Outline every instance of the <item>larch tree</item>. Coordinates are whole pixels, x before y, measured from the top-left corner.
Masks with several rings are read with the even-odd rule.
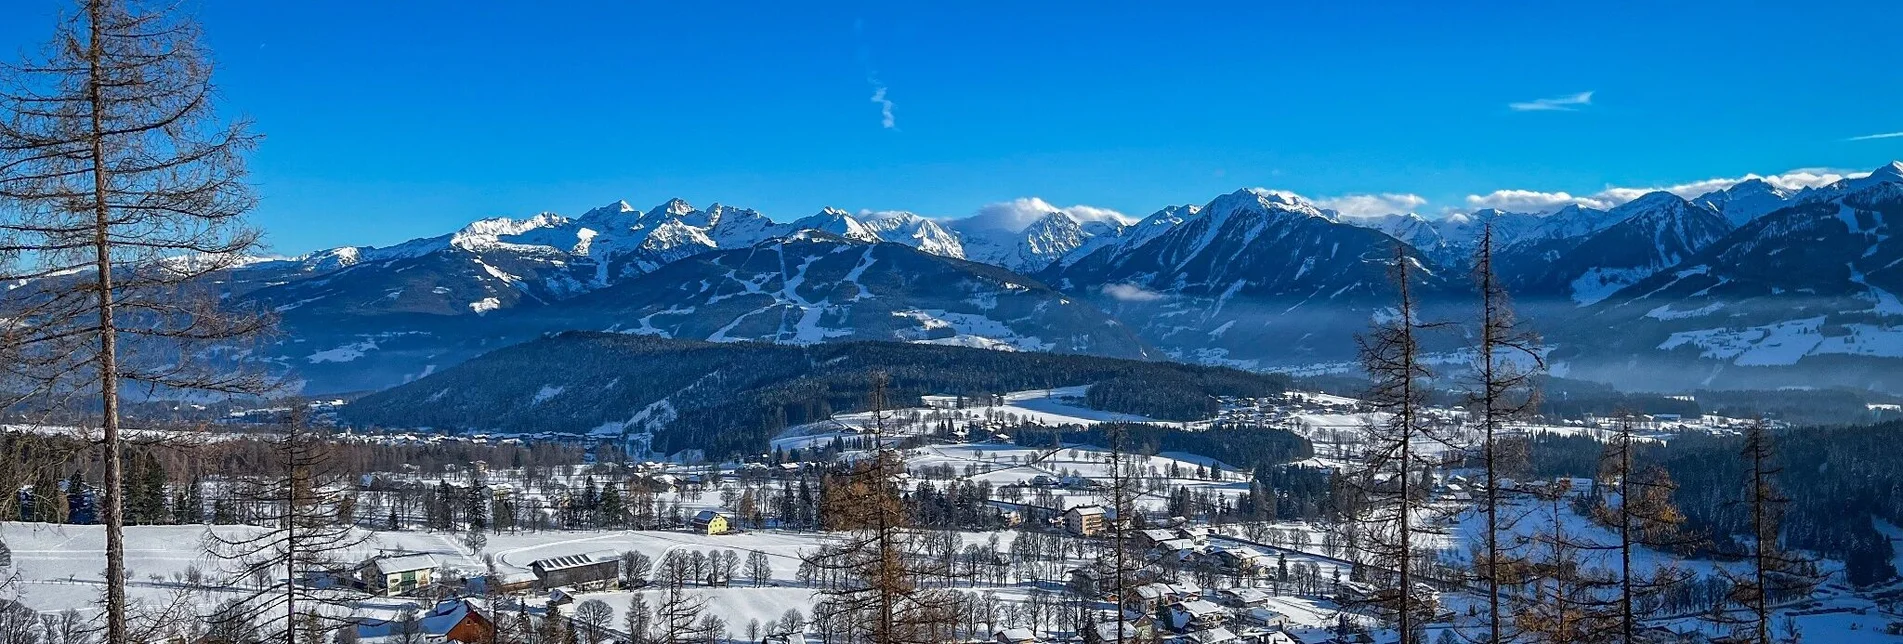
[[[921,569],[927,560],[903,498],[904,458],[899,448],[886,446],[886,413],[890,378],[881,371],[870,375],[868,446],[869,455],[844,465],[841,472],[828,476],[822,513],[826,528],[849,533],[845,538],[824,545],[802,557],[824,580],[815,594],[839,616],[852,616],[837,622],[851,630],[844,639],[884,644],[940,642],[942,627],[948,620],[945,603],[919,582],[929,572]]]
[[[1642,549],[1681,550],[1693,544],[1680,530],[1686,519],[1672,500],[1677,486],[1662,466],[1634,464],[1639,442],[1632,414],[1621,414],[1601,457],[1600,478],[1617,489],[1617,500],[1604,500],[1595,510],[1599,522],[1610,527],[1618,541],[1605,547],[1617,553],[1618,617],[1613,640],[1625,644],[1639,641],[1641,613],[1649,612],[1664,590],[1691,579],[1691,571],[1671,566],[1657,566],[1646,569],[1635,569],[1633,559]]]
[[[1494,268],[1495,243],[1493,221],[1485,221],[1474,257],[1473,275],[1480,298],[1479,327],[1474,348],[1476,357],[1467,407],[1479,430],[1477,450],[1483,477],[1476,498],[1483,521],[1474,572],[1483,584],[1486,595],[1486,624],[1483,635],[1474,639],[1494,644],[1512,640],[1503,589],[1515,577],[1514,516],[1502,516],[1506,493],[1501,482],[1524,457],[1516,448],[1522,443],[1504,441],[1507,424],[1524,419],[1537,408],[1539,396],[1531,378],[1544,367],[1538,338],[1517,319],[1506,288]]]
[[[235,531],[206,530],[204,549],[213,560],[223,562],[234,587],[249,579],[269,581],[235,601],[217,619],[240,619],[265,631],[269,639],[295,644],[298,619],[309,619],[306,627],[328,632],[344,625],[319,612],[323,607],[340,605],[353,596],[351,591],[321,580],[347,578],[352,562],[346,553],[369,540],[371,532],[356,529],[348,476],[335,466],[329,436],[306,425],[303,401],[292,402],[293,413],[272,446],[272,474],[239,478],[231,483],[231,500],[255,508],[251,529]]]
[[[1099,589],[1113,592],[1118,599],[1118,607],[1114,618],[1119,625],[1115,628],[1116,636],[1114,644],[1122,644],[1126,639],[1121,624],[1123,617],[1123,607],[1129,600],[1137,572],[1143,562],[1142,556],[1133,551],[1134,545],[1130,530],[1138,512],[1136,500],[1141,493],[1133,464],[1126,463],[1124,445],[1125,427],[1119,422],[1106,427],[1106,437],[1109,448],[1107,463],[1111,474],[1101,494],[1110,514],[1108,547],[1112,550],[1102,562],[1109,566],[1110,578],[1108,588]]]
[[[259,242],[241,218],[254,202],[244,181],[244,156],[258,141],[243,121],[227,122],[216,112],[212,68],[196,25],[169,2],[147,6],[128,0],[83,0],[56,25],[54,36],[41,53],[0,69],[0,272],[5,281],[24,283],[0,303],[0,345],[8,387],[46,409],[67,404],[95,414],[104,451],[105,635],[108,641],[129,641],[123,525],[120,401],[122,388],[254,392],[262,382],[213,363],[225,357],[209,347],[261,329],[261,318],[233,315],[200,289],[210,276],[238,265]]]
[[[1365,400],[1383,419],[1370,422],[1358,464],[1343,479],[1347,505],[1344,525],[1368,568],[1379,577],[1378,591],[1356,603],[1397,624],[1403,644],[1418,643],[1426,618],[1432,614],[1432,599],[1415,590],[1423,578],[1416,561],[1427,539],[1439,530],[1428,522],[1433,509],[1426,482],[1430,464],[1423,451],[1450,443],[1426,412],[1429,379],[1434,375],[1421,355],[1422,335],[1442,325],[1422,320],[1414,295],[1414,259],[1397,243],[1390,268],[1397,299],[1392,312],[1377,320],[1373,330],[1357,338],[1362,366],[1373,381]]]
[[[1727,569],[1722,573],[1731,586],[1725,601],[1743,615],[1727,610],[1716,613],[1719,620],[1739,627],[1744,640],[1765,644],[1773,643],[1773,619],[1777,603],[1807,594],[1823,580],[1815,560],[1784,549],[1782,519],[1791,500],[1780,490],[1777,479],[1783,468],[1777,464],[1776,448],[1769,424],[1761,418],[1753,419],[1745,434],[1741,455],[1745,462],[1744,498],[1738,501],[1746,510],[1746,529],[1750,531],[1740,543],[1742,551],[1737,553],[1746,565],[1743,571]]]

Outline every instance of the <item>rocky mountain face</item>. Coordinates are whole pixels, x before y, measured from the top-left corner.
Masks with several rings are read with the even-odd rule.
[[[1858,361],[1887,366],[1903,352],[1889,343],[1898,262],[1889,231],[1903,164],[1834,185],[1792,192],[1755,179],[1689,199],[1659,191],[1604,211],[1575,205],[1544,214],[1486,210],[1435,218],[1406,213],[1377,217],[1344,217],[1289,193],[1243,189],[1203,204],[1166,207],[1138,221],[1081,218],[1069,211],[1032,212],[1020,229],[897,212],[855,213],[830,208],[783,224],[752,210],[720,205],[700,209],[675,199],[643,211],[619,201],[572,218],[553,214],[477,221],[454,233],[380,248],[350,247],[248,264],[222,282],[229,299],[277,312],[285,330],[262,356],[318,392],[380,388],[407,381],[507,344],[565,329],[606,330],[699,340],[795,343],[871,339],[1190,361],[1262,369],[1326,369],[1352,359],[1354,333],[1393,309],[1388,269],[1397,247],[1412,263],[1424,312],[1459,319],[1471,299],[1469,267],[1481,230],[1493,226],[1497,268],[1567,368],[1612,381],[1613,370],[1656,360],[1737,374]],[[1786,364],[1767,365],[1764,350],[1793,328],[1818,341]]]

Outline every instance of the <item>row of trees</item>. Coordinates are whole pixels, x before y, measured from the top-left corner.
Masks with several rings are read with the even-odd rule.
[[[1396,629],[1403,643],[1425,642],[1426,623],[1442,618],[1431,585],[1475,588],[1485,599],[1455,630],[1470,639],[1485,642],[1642,642],[1645,618],[1656,616],[1666,594],[1689,588],[1694,577],[1678,567],[1634,561],[1644,552],[1693,553],[1704,537],[1681,530],[1686,518],[1674,503],[1678,488],[1664,466],[1642,462],[1633,417],[1627,413],[1601,449],[1593,490],[1571,490],[1566,478],[1543,486],[1513,482],[1528,463],[1527,438],[1508,429],[1540,408],[1534,377],[1543,365],[1537,338],[1514,317],[1505,289],[1493,273],[1491,225],[1483,229],[1473,266],[1480,302],[1472,336],[1475,358],[1465,406],[1471,431],[1460,432],[1428,411],[1438,376],[1421,354],[1423,337],[1453,325],[1419,317],[1413,295],[1415,261],[1398,246],[1391,265],[1397,299],[1395,310],[1361,338],[1362,364],[1374,384],[1364,399],[1380,414],[1365,432],[1357,462],[1338,478],[1330,505],[1367,592],[1357,594],[1350,603]],[[1791,501],[1780,493],[1771,431],[1760,421],[1747,432],[1738,455],[1745,475],[1731,487],[1746,519],[1725,554],[1745,564],[1741,572],[1729,567],[1715,583],[1725,590],[1704,615],[1717,623],[1738,625],[1739,636],[1767,644],[1773,640],[1771,617],[1778,602],[1806,594],[1817,582],[1814,564],[1784,548],[1783,510]],[[1471,511],[1478,529],[1462,574],[1424,555],[1462,512]],[[1472,504],[1448,503],[1435,472],[1451,466],[1468,466],[1479,473],[1470,490]],[[1611,540],[1593,538],[1572,519],[1583,516],[1611,531]]]

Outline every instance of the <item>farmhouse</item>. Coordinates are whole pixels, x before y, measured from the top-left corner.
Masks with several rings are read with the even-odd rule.
[[[432,583],[434,571],[441,565],[433,556],[426,554],[398,554],[378,557],[365,562],[359,570],[359,577],[366,587],[387,596],[397,596],[413,592]]]
[[[538,585],[544,589],[567,587],[584,590],[602,588],[612,585],[618,579],[619,561],[615,556],[597,556],[589,554],[581,554],[536,560],[529,565],[530,569],[536,576]]]
[[[712,535],[726,534],[730,528],[729,518],[719,513],[711,510],[702,510],[689,520],[691,530],[697,533]]]

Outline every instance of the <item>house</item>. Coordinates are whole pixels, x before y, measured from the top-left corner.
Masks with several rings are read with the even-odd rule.
[[[1138,624],[1128,621],[1117,621],[1105,623],[1098,623],[1093,626],[1097,640],[1101,642],[1137,642],[1150,641],[1152,633],[1144,632],[1148,630]]]
[[[1191,552],[1196,549],[1196,543],[1190,539],[1176,538],[1170,538],[1157,543],[1155,549],[1164,554],[1174,553]]]
[[[1190,633],[1189,638],[1200,644],[1236,644],[1240,641],[1234,633],[1223,627],[1214,628]]]
[[[1224,547],[1212,548],[1211,554],[1215,556],[1218,564],[1243,572],[1253,572],[1273,563],[1265,554],[1245,546],[1243,547]]]
[[[609,552],[601,555],[583,554],[549,558],[534,561],[528,566],[537,579],[537,585],[544,589],[569,588],[584,590],[608,587],[618,581],[619,559]]]
[[[412,612],[402,618],[362,623],[355,628],[359,640],[403,641],[407,639],[428,642],[455,642],[467,644],[492,641],[496,629],[481,600],[460,598],[445,600],[436,604],[429,612],[419,615]]]
[[[1229,614],[1222,607],[1206,600],[1196,599],[1173,603],[1166,607],[1164,615],[1166,624],[1172,629],[1181,632],[1191,632],[1211,629],[1223,626]]]
[[[1242,587],[1223,589],[1217,592],[1217,599],[1223,604],[1237,608],[1251,608],[1266,605],[1270,599],[1269,595],[1261,589]]]
[[[1162,543],[1174,539],[1175,535],[1172,531],[1164,529],[1147,529],[1136,532],[1135,539],[1138,547],[1149,549],[1156,549],[1163,548]]]
[[[1240,611],[1239,615],[1242,620],[1248,623],[1269,628],[1282,629],[1288,626],[1288,617],[1283,613],[1263,607],[1257,606]]]
[[[725,534],[730,530],[730,524],[728,518],[717,512],[710,510],[702,510],[694,515],[689,522],[690,530],[700,534],[715,535]]]
[[[431,584],[436,570],[441,564],[430,554],[397,554],[374,558],[364,563],[359,569],[359,577],[366,587],[387,596],[397,596],[413,592]]]
[[[1063,518],[1065,529],[1072,534],[1082,536],[1096,536],[1102,533],[1105,528],[1106,517],[1105,508],[1098,505],[1079,505],[1065,511]]]
[[[491,641],[495,632],[495,625],[472,599],[455,599],[439,603],[428,616],[423,617],[423,629],[426,634],[441,637],[444,641],[471,644]]]
[[[1020,628],[1009,628],[997,632],[994,638],[997,644],[1033,644],[1039,641],[1035,634],[1030,629]]]

